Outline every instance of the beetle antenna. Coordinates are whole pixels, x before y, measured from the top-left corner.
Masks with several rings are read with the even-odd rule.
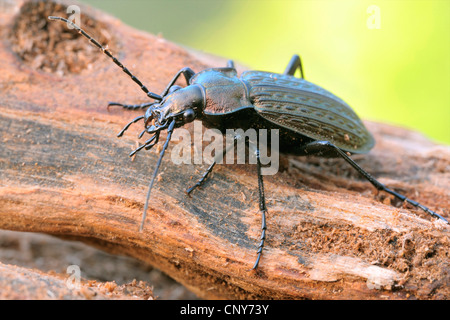
[[[145,92],[147,96],[153,99],[160,101],[162,100],[162,97],[159,95],[149,91],[145,85],[143,85],[141,81],[135,76],[115,57],[114,57],[110,51],[101,45],[101,44],[73,22],[61,17],[53,16],[49,16],[48,19],[51,20],[59,20],[67,23],[70,25],[97,47],[110,58],[111,58],[113,62],[123,70],[134,82],[140,86],[141,90]]]
[[[163,157],[167,148],[173,132],[175,125],[175,118],[169,125],[168,130],[168,134],[159,158],[150,183],[149,186],[146,198],[143,215],[141,222],[141,224],[139,229],[140,233],[143,229],[147,213],[148,205],[151,192],[153,185],[159,169]]]

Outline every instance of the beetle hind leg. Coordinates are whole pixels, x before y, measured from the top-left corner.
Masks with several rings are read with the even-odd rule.
[[[400,200],[408,203],[422,210],[428,214],[436,218],[440,219],[449,224],[449,222],[442,216],[419,203],[415,201],[410,199],[405,196],[394,191],[388,188],[383,184],[378,181],[363,169],[355,162],[343,151],[330,142],[328,141],[314,141],[304,146],[304,150],[307,154],[314,155],[312,154],[320,155],[329,152],[333,152],[337,155],[341,157],[368,180],[377,190],[384,191],[394,196]]]
[[[295,73],[297,69],[301,72],[300,73],[301,79],[304,79],[304,73],[300,56],[298,55],[293,55],[293,56],[289,62],[284,72],[285,75],[289,75],[294,76]]]

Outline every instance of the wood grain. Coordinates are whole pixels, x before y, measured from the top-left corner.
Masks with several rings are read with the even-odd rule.
[[[143,232],[138,231],[148,184],[158,156],[157,150],[140,152],[132,162],[127,154],[135,148],[140,125],[135,125],[121,140],[115,137],[123,125],[139,114],[119,109],[105,110],[108,102],[138,103],[146,101],[144,95],[136,85],[100,52],[97,63],[79,73],[61,76],[56,73],[37,70],[19,58],[11,49],[11,37],[3,30],[0,45],[0,142],[0,225],[2,229],[37,232],[80,240],[110,252],[131,256],[157,267],[203,298],[256,299],[449,299],[449,227],[410,207],[402,207],[386,194],[379,193],[342,160],[282,155],[280,173],[264,178],[268,208],[266,245],[258,271],[250,271],[255,259],[260,232],[261,219],[258,207],[256,168],[251,165],[219,165],[204,186],[187,196],[184,191],[201,176],[207,165],[176,165],[170,161],[170,146],[151,199],[148,218]],[[382,182],[433,209],[445,217],[449,217],[450,147],[435,144],[416,132],[384,124],[365,122],[378,143],[368,155],[353,157],[359,164]],[[179,68],[189,66],[197,71],[210,66],[225,65],[225,60],[186,50],[161,38],[133,29],[102,13],[86,8],[91,18],[100,21],[114,37],[120,59],[154,92],[160,93]],[[1,28],[12,28],[12,14],[0,16]]]

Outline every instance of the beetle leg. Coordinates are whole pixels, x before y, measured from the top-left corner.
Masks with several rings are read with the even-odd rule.
[[[172,87],[177,80],[181,75],[183,75],[186,81],[187,85],[189,85],[189,82],[191,78],[195,75],[195,73],[191,68],[187,67],[183,68],[179,71],[177,73],[169,83],[165,89],[162,94],[163,97],[166,96],[169,91],[170,87]]]
[[[153,143],[146,143],[145,146],[145,150],[150,150],[153,146],[157,144],[159,140],[160,133],[159,131],[155,133],[156,139]]]
[[[226,154],[230,149],[235,147],[236,143],[236,141],[240,139],[240,136],[235,136],[233,145],[224,148],[221,153],[215,156],[214,160],[202,176],[196,183],[196,184],[190,187],[185,191],[188,195],[194,190],[198,187],[202,185],[208,176],[212,171],[217,162],[220,162]]]
[[[153,185],[155,180],[164,155],[172,136],[175,126],[175,120],[172,120],[168,127],[167,132],[167,136],[166,140],[164,144],[158,160],[150,183],[149,185],[145,203],[144,207],[144,211],[139,229],[140,233],[143,229],[147,213],[149,201]]]
[[[131,157],[133,156],[138,152],[143,149],[146,145],[146,143],[142,144],[144,145],[141,145],[130,153],[129,156]]]
[[[285,75],[289,75],[294,76],[295,73],[297,69],[299,69],[301,77],[301,79],[304,79],[304,74],[301,59],[299,55],[293,55],[284,72]]]
[[[415,201],[410,199],[403,195],[391,190],[381,183],[374,178],[349,157],[346,153],[337,147],[329,141],[314,141],[304,146],[304,149],[307,154],[318,154],[325,153],[329,151],[334,151],[337,155],[341,157],[351,165],[355,169],[361,174],[376,188],[381,191],[384,191],[394,196],[402,201],[405,201],[414,206],[420,209],[434,217],[438,218],[444,221],[448,224],[449,223],[444,217]]]
[[[256,151],[257,165],[258,182],[259,202],[259,208],[262,214],[261,234],[260,239],[260,243],[258,247],[257,254],[257,259],[252,269],[257,269],[261,256],[266,236],[266,216],[267,210],[265,201],[264,190],[263,178],[261,172],[260,152],[258,147]]]
[[[232,60],[228,60],[227,63],[226,67],[227,66],[229,68],[235,68],[234,61]]]
[[[107,108],[108,112],[111,106],[120,106],[125,109],[132,110],[137,110],[144,109],[154,104],[154,102],[138,104],[132,104],[134,105],[128,104],[123,104],[115,102],[109,102]]]

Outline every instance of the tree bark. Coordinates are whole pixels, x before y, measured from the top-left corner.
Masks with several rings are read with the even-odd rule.
[[[119,140],[116,135],[126,122],[143,113],[105,108],[108,102],[138,103],[147,101],[139,87],[105,56],[95,49],[96,61],[77,73],[46,68],[36,69],[36,58],[29,63],[14,52],[13,25],[26,14],[22,9],[16,16],[1,13],[0,80],[0,229],[35,232],[80,240],[110,252],[131,256],[155,266],[187,287],[200,297],[210,299],[449,299],[449,226],[410,206],[403,206],[386,194],[378,192],[343,160],[281,155],[281,169],[275,176],[264,176],[267,205],[267,238],[259,268],[251,272],[261,231],[261,216],[258,206],[258,185],[255,165],[218,165],[203,187],[186,196],[185,190],[201,176],[207,165],[174,164],[170,159],[171,144],[163,162],[160,175],[152,193],[147,220],[143,232],[138,231],[148,185],[160,150],[142,151],[132,160],[126,155],[136,147],[136,136],[142,128],[137,123]],[[352,157],[364,168],[383,183],[449,218],[450,148],[432,142],[416,132],[380,123],[365,122],[378,144],[369,154]],[[186,50],[161,38],[134,29],[109,16],[84,7],[82,12],[92,20],[102,24],[102,32],[113,36],[109,47],[129,69],[137,75],[152,92],[160,93],[178,70],[187,65],[196,71],[209,67],[225,65],[226,60]],[[62,59],[71,52],[59,51],[51,54],[51,59]],[[52,41],[64,41],[53,34]]]

